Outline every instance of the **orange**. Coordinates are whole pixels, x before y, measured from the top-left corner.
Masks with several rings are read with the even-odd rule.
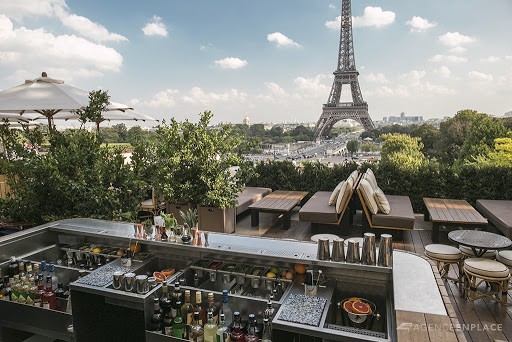
[[[165,275],[166,278],[168,278],[175,274],[175,269],[171,268],[168,268],[161,271],[161,273]]]
[[[303,264],[295,264],[294,267],[295,272],[298,274],[305,274],[307,269],[307,265]]]
[[[136,253],[140,252],[141,248],[141,244],[140,244],[133,242],[131,243],[130,244],[130,250],[132,253]]]
[[[153,277],[155,277],[157,281],[157,282],[161,282],[165,281],[167,277],[163,273],[159,272],[154,272],[153,275]]]

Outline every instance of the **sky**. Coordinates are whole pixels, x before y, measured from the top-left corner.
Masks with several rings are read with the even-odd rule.
[[[196,120],[201,111],[212,110],[215,122],[241,123],[246,115],[251,123],[268,122],[316,122],[329,95],[338,59],[341,1],[319,0],[264,0],[254,1],[232,0],[155,0],[147,1],[125,0],[0,0],[0,91],[40,76],[43,70],[51,77],[63,80],[68,84],[87,90],[107,89],[111,100],[131,105],[139,112],[159,119]],[[352,8],[355,57],[362,94],[369,107],[370,116],[376,121],[391,115],[422,115],[425,119],[452,116],[460,109],[472,109],[498,116],[512,110],[512,0],[352,0]],[[344,87],[341,94],[344,100],[350,98],[350,91]]]

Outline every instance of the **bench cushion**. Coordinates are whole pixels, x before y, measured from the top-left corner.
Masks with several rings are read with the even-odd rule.
[[[246,187],[242,192],[238,194],[237,199],[236,212],[236,216],[247,210],[250,205],[261,199],[272,192],[272,189],[268,188],[254,187]]]
[[[408,196],[386,195],[387,198],[390,205],[390,210],[389,214],[378,213],[372,215],[372,224],[377,226],[381,226],[393,228],[406,229],[413,229],[415,219],[413,210],[411,202]]]
[[[475,274],[483,277],[496,278],[505,278],[509,276],[509,270],[506,266],[499,262],[485,258],[469,258],[464,261],[464,269]]]
[[[427,257],[431,257],[435,259],[450,261],[457,261],[461,260],[463,256],[462,252],[458,249],[452,246],[440,244],[430,244],[426,246],[424,252]]]
[[[331,191],[319,191],[314,194],[302,207],[299,212],[299,221],[318,223],[337,223],[338,219],[338,215],[336,212],[336,206],[328,206],[328,200],[331,194]]]
[[[485,217],[499,230],[506,236],[510,239],[512,239],[512,201],[508,200],[476,200],[476,209]]]
[[[512,267],[512,250],[502,250],[504,251],[499,251],[496,255],[496,260],[504,264],[509,267]]]
[[[335,187],[328,201],[328,205],[333,206],[331,205],[335,205],[338,197],[339,197],[340,191],[345,183],[345,181],[343,180]]]

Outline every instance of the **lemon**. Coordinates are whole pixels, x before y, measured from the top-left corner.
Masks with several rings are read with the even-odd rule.
[[[268,272],[266,275],[266,277],[271,278],[275,278],[276,276],[276,274],[272,272]]]

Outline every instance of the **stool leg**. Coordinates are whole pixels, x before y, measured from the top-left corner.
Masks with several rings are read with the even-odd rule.
[[[459,289],[461,292],[462,294],[463,290],[464,275],[463,268],[463,262],[462,260],[457,263],[458,274],[459,284]]]
[[[502,306],[506,306],[507,305],[508,287],[508,280],[506,280],[501,283],[501,300]]]
[[[470,290],[469,294],[470,304],[471,309],[474,309],[474,302],[476,294],[476,277],[472,276],[470,276]]]

